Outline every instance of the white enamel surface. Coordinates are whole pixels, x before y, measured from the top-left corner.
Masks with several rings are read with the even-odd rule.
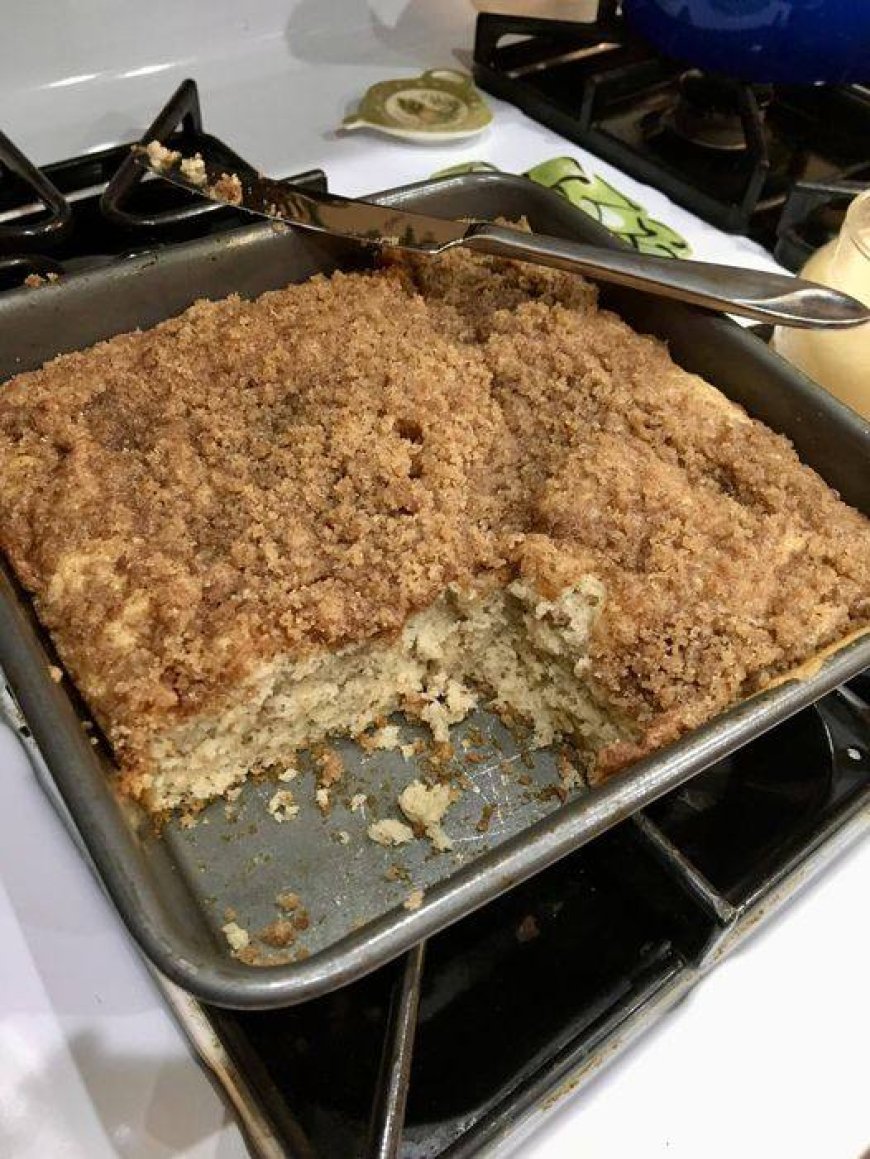
[[[138,136],[176,84],[188,74],[198,79],[206,127],[264,170],[278,175],[321,164],[334,190],[354,195],[427,176],[437,169],[475,158],[517,172],[556,154],[572,154],[689,238],[697,257],[775,268],[765,253],[748,241],[727,237],[494,99],[495,121],[486,134],[470,142],[422,147],[365,133],[338,135],[335,128],[367,87],[379,80],[457,64],[455,50],[470,51],[473,11],[463,0],[248,0],[244,3],[111,0],[13,0],[5,6],[0,55],[0,127],[40,163]],[[856,1159],[870,1141],[866,1054],[870,1023],[866,984],[870,844],[866,842],[733,958],[611,1070],[561,1107],[547,1126],[520,1146],[524,1159],[615,1159],[630,1155],[687,1159],[789,1155],[791,1159]],[[222,1104],[193,1060],[117,919],[46,801],[12,733],[0,726],[0,780],[6,793],[0,823],[0,1149],[3,1159],[165,1159],[241,1159],[246,1151]]]

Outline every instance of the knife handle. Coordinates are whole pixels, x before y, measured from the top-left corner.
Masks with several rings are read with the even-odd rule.
[[[860,301],[842,292],[787,275],[704,262],[648,256],[632,250],[611,250],[483,222],[473,224],[461,244],[476,252],[549,266],[663,296],[762,321],[786,326],[837,328],[853,326],[870,321],[870,312]]]

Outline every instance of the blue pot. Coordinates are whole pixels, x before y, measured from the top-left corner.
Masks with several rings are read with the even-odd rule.
[[[623,12],[629,24],[640,36],[667,56],[704,70],[754,82],[806,84],[816,82],[840,83],[870,81],[870,0],[623,0]]]

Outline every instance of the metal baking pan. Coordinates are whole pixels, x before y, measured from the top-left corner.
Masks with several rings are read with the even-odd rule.
[[[392,851],[373,844],[364,833],[371,818],[396,815],[395,795],[416,774],[415,765],[392,751],[363,756],[354,744],[339,743],[347,770],[327,818],[314,806],[311,775],[292,784],[301,815],[278,825],[265,810],[275,784],[249,783],[230,812],[221,800],[208,808],[194,829],[171,823],[160,838],[111,790],[109,755],[91,744],[81,724],[86,711],[65,682],[50,680],[51,645],[35,622],[29,602],[5,565],[0,580],[0,661],[29,730],[32,755],[58,791],[107,890],[143,952],[165,975],[207,1002],[234,1007],[266,1008],[292,1004],[331,990],[376,967],[583,844],[870,665],[870,635],[846,644],[813,669],[737,706],[594,790],[577,792],[563,805],[552,792],[557,777],[553,752],[527,753],[485,712],[457,727],[457,752],[464,737],[476,761],[465,769],[470,786],[447,815],[454,853],[435,855],[424,840]],[[175,315],[200,296],[251,295],[340,266],[360,265],[359,251],[327,239],[275,231],[259,224],[69,278],[54,286],[7,294],[0,301],[0,380],[63,352]],[[870,426],[791,368],[729,320],[627,291],[606,287],[602,299],[638,328],[666,338],[677,361],[713,382],[727,395],[792,440],[799,452],[847,501],[870,515]],[[382,200],[448,216],[527,218],[537,230],[603,244],[616,244],[605,231],[556,195],[521,178],[484,174],[420,184],[385,193]],[[298,942],[309,954],[306,959],[259,968],[233,958],[221,929],[231,908],[238,923],[254,933],[280,915],[275,896],[286,889],[299,893],[311,920]],[[414,886],[426,890],[422,907],[411,911],[402,905]],[[351,812],[346,804],[356,791],[369,795],[366,813]],[[497,807],[486,828],[484,805]]]

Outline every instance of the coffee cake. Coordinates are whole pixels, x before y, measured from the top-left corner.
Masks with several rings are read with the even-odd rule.
[[[339,733],[357,734],[398,708],[422,718],[439,739],[480,700],[528,721],[536,745],[569,736],[586,756],[590,776],[602,777],[760,688],[831,643],[870,623],[870,525],[799,461],[790,445],[670,359],[666,348],[597,306],[594,289],[578,277],[456,251],[437,260],[397,261],[374,273],[335,274],[248,300],[203,301],[149,331],[125,334],[17,377],[0,390],[0,539],[62,659],[114,748],[122,789],[153,809],[200,804],[263,768],[292,766],[295,750]]]

